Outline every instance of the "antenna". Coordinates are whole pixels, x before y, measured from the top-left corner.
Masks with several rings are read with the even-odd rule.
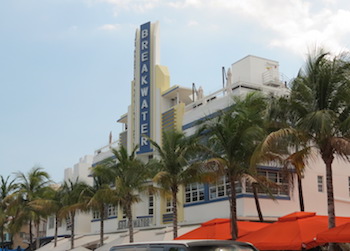
[[[222,70],[222,80],[223,88],[225,88],[225,80],[227,79],[226,70],[225,72],[225,68],[223,65]]]
[[[192,83],[192,89],[193,103],[195,100],[195,92],[196,90],[195,83]]]

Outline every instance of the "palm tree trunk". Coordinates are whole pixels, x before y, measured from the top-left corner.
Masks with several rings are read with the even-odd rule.
[[[100,222],[100,246],[103,246],[104,232],[104,222],[105,214],[105,210],[104,206],[102,206],[102,210],[100,212],[101,217]]]
[[[33,240],[32,225],[32,219],[30,219],[29,222],[29,240],[30,244],[29,242],[30,249],[32,249]]]
[[[321,155],[326,167],[326,180],[327,194],[328,214],[328,227],[329,229],[335,227],[335,212],[334,197],[333,184],[332,163],[334,159],[333,152],[332,154],[332,149],[329,148],[331,147],[327,147],[323,149],[321,149]],[[336,247],[334,243],[329,243],[329,251],[334,251]]]
[[[75,227],[75,213],[73,213],[75,212],[71,213],[71,249],[74,249],[74,243]]]
[[[34,249],[39,249],[40,245],[40,238],[39,234],[40,236],[40,231],[39,227],[40,223],[40,220],[39,220],[35,222],[36,232],[36,248]]]
[[[4,226],[0,226],[0,232],[2,244],[1,242],[1,248],[4,249],[4,243],[5,245],[4,240]]]
[[[126,212],[128,220],[129,236],[129,242],[132,243],[134,242],[133,225],[132,214],[131,209],[131,205],[129,202],[126,206]]]
[[[326,179],[327,193],[328,213],[328,228],[334,228],[335,226],[335,212],[334,197],[332,173],[332,166],[333,158],[327,158],[329,159],[324,159],[326,166]],[[335,243],[329,243],[329,251],[332,251],[336,249]]]
[[[233,176],[229,176],[231,191],[229,197],[230,205],[231,223],[231,232],[232,240],[236,240],[238,236],[237,217],[237,211],[236,194],[235,179]]]
[[[58,216],[56,213],[55,218],[55,228],[54,243],[54,247],[58,246],[57,245],[58,230]]]
[[[326,177],[327,191],[328,211],[328,227],[331,228],[335,227],[335,215],[334,196],[333,188],[332,169],[332,161],[327,161],[326,164]]]
[[[263,222],[264,221],[261,209],[259,200],[257,190],[257,183],[253,183],[252,185],[254,198],[256,206],[257,211],[259,218],[260,222]]]
[[[298,190],[299,197],[300,211],[303,211],[301,212],[305,211],[304,204],[303,194],[302,181],[301,176],[297,174]]]
[[[178,234],[178,226],[177,209],[177,195],[178,187],[176,186],[175,185],[172,189],[172,193],[173,215],[173,237],[174,239],[177,238]]]

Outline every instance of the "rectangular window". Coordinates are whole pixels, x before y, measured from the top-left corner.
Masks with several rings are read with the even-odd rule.
[[[71,230],[72,224],[70,216],[66,217],[66,228],[67,232],[69,230]]]
[[[108,207],[108,211],[107,213],[108,217],[116,216],[117,214],[117,210],[116,206],[109,204]]]
[[[230,195],[231,188],[229,180],[227,176],[223,176],[215,183],[217,184],[211,185],[209,187],[209,199],[211,200],[219,198],[226,197]],[[236,194],[242,193],[242,186],[240,182],[238,181],[235,182]]]
[[[99,211],[95,210],[91,213],[93,214],[93,219],[100,219],[100,215]]]
[[[153,193],[149,193],[148,209],[148,213],[149,215],[153,215],[154,213],[154,197]]]
[[[185,191],[185,202],[188,203],[202,201],[204,201],[204,184],[198,183],[194,183],[186,186]]]
[[[126,212],[126,208],[124,207],[122,207],[122,218],[125,219],[127,218]]]
[[[48,222],[48,227],[49,229],[53,229],[54,227],[55,217],[54,216],[50,216]]]
[[[259,170],[258,173],[259,176],[262,176],[276,184],[276,186],[271,186],[269,189],[272,194],[276,196],[288,196],[289,194],[289,187],[288,183],[284,181],[283,176],[281,172],[277,170]],[[252,185],[247,182],[246,183],[246,193],[253,193],[252,186]],[[259,187],[258,192],[258,194],[266,194],[266,191]]]
[[[323,176],[319,176],[321,175],[317,176],[317,180],[318,192],[322,192],[324,191]]]
[[[169,213],[173,212],[173,205],[172,201],[174,201],[170,198],[167,198],[166,201],[166,212]]]

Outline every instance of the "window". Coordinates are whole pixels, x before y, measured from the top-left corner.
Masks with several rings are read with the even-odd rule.
[[[193,202],[204,201],[204,184],[197,183],[193,183],[186,186],[185,191],[185,202],[188,203]]]
[[[50,216],[48,222],[48,227],[49,229],[53,229],[54,228],[54,224],[55,218],[54,216]]]
[[[154,197],[153,193],[149,193],[148,209],[148,213],[149,215],[153,215],[154,213]]]
[[[317,180],[318,192],[322,192],[324,191],[323,176],[319,176],[321,175],[317,176]]]
[[[66,217],[66,228],[67,232],[69,230],[71,230],[72,224],[71,219],[68,215],[68,217]]]
[[[124,207],[122,207],[122,218],[125,219],[127,218],[126,213],[126,208]]]
[[[167,198],[166,201],[166,212],[169,213],[173,212],[173,202],[172,204],[173,200],[171,198]]]
[[[93,219],[100,219],[100,215],[99,211],[95,210],[91,213],[93,214]]]
[[[117,215],[117,211],[116,206],[110,204],[108,205],[108,209],[107,216],[110,217],[115,216]]]
[[[214,199],[223,197],[228,195],[228,193],[230,189],[230,185],[226,176],[224,176],[219,179],[219,181],[214,185],[210,185],[209,188],[209,199]]]
[[[209,188],[209,200],[225,197],[229,195],[230,195],[230,191],[231,189],[229,180],[227,176],[222,176],[215,185],[210,185]],[[236,194],[241,193],[242,193],[242,186],[240,182],[236,181],[235,184],[235,186]]]
[[[282,196],[288,196],[289,194],[289,187],[288,183],[284,181],[283,176],[281,172],[277,170],[260,170],[257,175],[265,177],[273,182],[278,186],[274,187],[269,187],[270,191],[273,195]],[[252,185],[247,182],[246,185],[246,193],[253,193],[252,186]],[[266,191],[261,188],[258,188],[258,193],[261,194],[266,194]]]
[[[4,237],[4,241],[9,242],[11,242],[11,235],[12,234],[8,233],[3,234],[6,235]]]

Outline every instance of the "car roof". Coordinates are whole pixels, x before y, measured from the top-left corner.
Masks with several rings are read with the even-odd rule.
[[[229,240],[172,240],[170,241],[154,241],[140,242],[130,243],[115,245],[116,247],[125,246],[146,245],[154,244],[157,245],[172,245],[176,244],[178,245],[193,246],[216,245],[233,245],[231,244],[239,245],[252,246],[251,244],[244,242],[240,242]]]

